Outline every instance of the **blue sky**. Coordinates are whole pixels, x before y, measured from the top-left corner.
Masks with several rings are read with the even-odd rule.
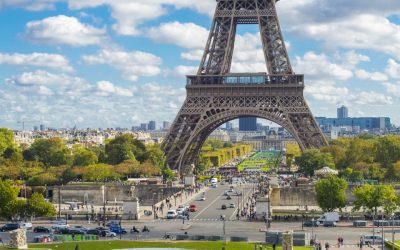
[[[0,126],[19,128],[17,121],[24,120],[29,124],[44,124],[51,127],[129,127],[155,119],[159,125],[165,120],[172,121],[185,99],[185,75],[195,73],[204,48],[216,2],[215,0],[127,0],[123,1],[109,0],[0,0],[0,29],[2,33],[0,44]],[[281,0],[277,4],[281,25],[295,72],[305,74],[306,80],[305,96],[315,116],[336,116],[336,108],[343,104],[349,106],[349,116],[389,116],[395,124],[400,124],[399,104],[400,88],[400,1],[386,0],[377,1],[373,0],[305,0],[297,1]],[[236,40],[232,72],[258,72],[266,70],[257,26],[239,26]]]

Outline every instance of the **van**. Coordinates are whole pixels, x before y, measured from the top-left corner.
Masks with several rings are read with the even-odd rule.
[[[176,210],[169,210],[167,213],[167,219],[175,219],[177,217],[177,213]]]
[[[365,244],[380,244],[378,245],[382,244],[383,240],[381,236],[377,235],[363,235],[362,237],[364,241]]]
[[[217,183],[218,181],[218,179],[216,178],[211,178],[210,181],[211,184]]]
[[[334,222],[338,222],[339,220],[339,213],[337,212],[327,212],[325,213],[319,218],[316,220],[321,224],[325,224],[323,223],[327,221]]]

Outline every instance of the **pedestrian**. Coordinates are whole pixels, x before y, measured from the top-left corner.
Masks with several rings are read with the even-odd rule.
[[[360,250],[362,250],[364,244],[364,240],[363,237],[360,237],[360,243],[359,241]]]
[[[342,236],[341,238],[340,236],[340,245],[343,246],[343,241],[344,241]]]
[[[327,241],[325,244],[325,249],[328,250],[329,250],[329,243]]]

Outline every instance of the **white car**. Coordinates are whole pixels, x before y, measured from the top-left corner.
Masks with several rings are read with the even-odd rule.
[[[200,199],[201,201],[205,201],[206,199],[205,195],[204,197],[203,195]]]
[[[118,235],[114,232],[112,232],[108,230],[103,231],[105,232],[105,237],[115,237]]]
[[[29,223],[24,223],[20,224],[20,228],[23,229],[27,229],[28,230],[32,229],[33,225],[32,227],[32,223],[31,223],[27,222]]]
[[[363,235],[362,237],[363,239],[365,244],[380,244],[378,245],[382,244],[383,241],[381,236],[377,235],[373,236],[374,235]]]
[[[167,213],[167,219],[175,219],[177,217],[177,213],[176,210],[169,210]]]

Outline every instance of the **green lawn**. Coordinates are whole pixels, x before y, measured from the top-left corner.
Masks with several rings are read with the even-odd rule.
[[[245,160],[238,165],[238,171],[242,171],[247,168],[260,168],[262,172],[266,172],[268,171],[275,166],[278,157],[282,157],[279,151],[261,151],[263,152],[258,152],[248,159]],[[282,160],[280,159],[277,161],[279,162]]]
[[[79,242],[62,243],[56,244],[29,245],[29,248],[44,248],[56,250],[74,250],[78,243],[80,250],[110,250],[114,249],[135,248],[177,248],[192,249],[207,250],[222,249],[224,242],[217,242],[195,241],[181,241],[183,242],[176,241],[170,242],[166,241],[156,242],[127,241],[126,241],[113,240],[111,241]],[[228,242],[226,249],[229,250],[254,250],[254,243]],[[310,247],[295,247],[296,250],[310,250]],[[278,245],[277,250],[282,249]],[[268,248],[272,250],[272,247]]]

